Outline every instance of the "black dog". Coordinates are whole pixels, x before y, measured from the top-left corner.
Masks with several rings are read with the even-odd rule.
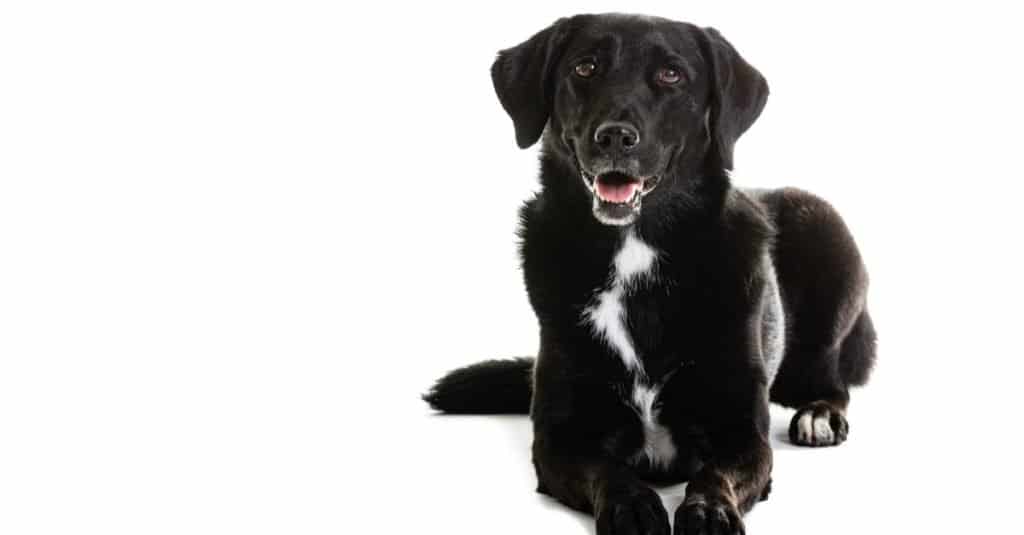
[[[852,238],[838,214],[824,201],[799,190],[741,191],[729,186],[734,144],[760,114],[768,94],[767,82],[717,31],[657,18],[619,15],[584,15],[560,20],[518,46],[500,52],[491,72],[498,97],[513,120],[519,147],[529,147],[542,137],[540,193],[522,208],[521,255],[528,295],[539,321],[541,343],[537,360],[491,361],[451,372],[424,398],[438,410],[455,413],[531,413],[534,429],[533,457],[541,491],[574,508],[595,513],[598,534],[669,534],[669,518],[658,497],[642,480],[689,481],[686,498],[675,514],[676,534],[743,533],[742,515],[768,494],[771,466],[768,401],[798,408],[789,429],[792,442],[809,446],[837,445],[847,438],[846,410],[850,386],[866,382],[875,357],[875,334],[865,306],[867,274]]]

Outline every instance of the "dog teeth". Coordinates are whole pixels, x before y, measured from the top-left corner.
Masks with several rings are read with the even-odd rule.
[[[584,171],[580,170],[580,175],[586,188],[592,193],[595,191],[593,186],[588,176]]]
[[[643,181],[640,191],[641,195],[646,195],[653,191],[658,185],[661,180],[659,176],[655,176]],[[650,187],[647,185],[650,184]]]

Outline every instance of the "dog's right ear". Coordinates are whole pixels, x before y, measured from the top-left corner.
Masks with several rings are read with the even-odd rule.
[[[562,18],[517,46],[500,51],[491,68],[491,74],[494,87],[502,106],[513,120],[518,147],[525,149],[538,141],[542,134],[551,112],[554,85],[552,71],[559,59],[568,34],[569,18]]]

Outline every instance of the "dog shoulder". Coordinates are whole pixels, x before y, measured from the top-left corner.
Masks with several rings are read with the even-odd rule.
[[[719,261],[723,262],[725,270],[745,279],[763,276],[764,259],[770,252],[776,233],[775,229],[764,207],[740,190],[733,189],[729,193],[722,209],[715,239],[720,254]]]

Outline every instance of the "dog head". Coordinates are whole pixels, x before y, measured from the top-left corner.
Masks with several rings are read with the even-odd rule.
[[[643,198],[658,195],[659,184],[687,179],[679,168],[684,155],[697,155],[705,172],[724,176],[732,167],[733,144],[759,116],[769,93],[765,79],[715,30],[659,18],[617,15],[582,15],[561,19],[521,44],[500,52],[492,67],[492,80],[501,104],[513,120],[518,146],[528,148],[547,132],[545,148],[575,168],[580,176],[576,186],[589,191],[595,218],[607,225],[629,225],[639,217]]]

